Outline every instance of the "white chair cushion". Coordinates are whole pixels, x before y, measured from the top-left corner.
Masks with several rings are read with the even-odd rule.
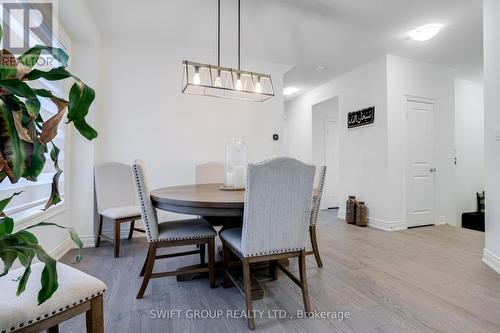
[[[209,223],[202,219],[191,219],[187,220],[183,220],[167,222],[163,222],[158,225],[159,230],[158,239],[159,241],[180,240],[194,239],[211,237],[215,237],[217,233],[213,227]]]
[[[50,299],[40,305],[37,304],[37,297],[40,286],[40,278],[44,265],[40,263],[34,264],[30,267],[32,271],[24,292],[18,298],[16,295],[17,284],[16,280],[23,274],[24,268],[14,270],[8,273],[6,276],[0,277],[0,333],[10,332],[30,325],[60,313],[81,303],[102,294],[106,290],[106,285],[101,281],[91,276],[76,269],[58,262],[57,265],[59,287]]]
[[[100,212],[100,214],[108,218],[113,219],[118,219],[129,218],[137,216],[139,218],[141,214],[139,206],[127,206],[123,207],[119,207],[109,208],[104,210]]]
[[[224,242],[228,243],[235,249],[239,252],[241,253],[241,244],[242,228],[230,228],[232,229],[227,229],[223,231],[220,233],[220,237]]]

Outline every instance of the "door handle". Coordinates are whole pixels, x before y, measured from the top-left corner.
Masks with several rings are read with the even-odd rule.
[[[430,171],[431,172],[435,172],[438,170],[435,168],[430,168],[429,172]]]

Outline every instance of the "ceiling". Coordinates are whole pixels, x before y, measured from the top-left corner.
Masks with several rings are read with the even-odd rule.
[[[246,61],[262,61],[289,65],[293,67],[285,76],[285,85],[297,87],[303,92],[383,55],[389,53],[455,68],[458,76],[478,81],[482,80],[482,0],[266,0],[242,0],[242,68]],[[216,59],[216,0],[105,0],[86,0],[102,39],[110,38],[134,41],[138,39],[167,44],[177,48],[194,48],[206,57]],[[234,66],[236,55],[236,0],[222,0],[222,65]],[[430,41],[418,42],[408,39],[407,32],[426,23],[439,23],[445,25],[440,34]],[[315,71],[317,65],[327,66],[325,71]]]

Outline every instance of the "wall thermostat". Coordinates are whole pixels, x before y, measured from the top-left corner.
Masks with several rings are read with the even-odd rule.
[[[279,135],[277,134],[273,134],[273,139],[274,141],[278,141],[279,139]]]

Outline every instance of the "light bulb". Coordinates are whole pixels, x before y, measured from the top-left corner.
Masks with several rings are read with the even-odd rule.
[[[214,84],[215,87],[220,87],[222,86],[221,81],[220,75],[216,77]]]
[[[239,73],[237,75],[237,79],[235,87],[236,90],[240,91],[242,90],[242,86],[241,77]]]
[[[193,84],[198,85],[200,85],[201,81],[199,73],[199,68],[197,65],[195,68],[195,73],[193,77]]]
[[[257,82],[255,86],[255,92],[258,93],[262,93],[262,87],[260,81],[260,77],[259,77]]]

